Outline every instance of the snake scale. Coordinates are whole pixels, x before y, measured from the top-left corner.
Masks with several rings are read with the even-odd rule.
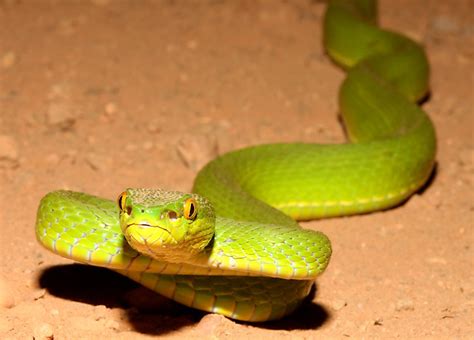
[[[340,108],[349,143],[330,145],[306,144],[301,143],[261,145],[234,151],[220,156],[206,165],[198,174],[191,194],[153,189],[128,189],[119,196],[118,203],[83,193],[64,191],[51,192],[41,200],[37,215],[36,234],[42,245],[59,255],[84,263],[113,269],[157,292],[187,306],[245,321],[262,321],[278,319],[294,311],[308,294],[315,279],[327,267],[331,254],[331,244],[327,237],[319,232],[303,229],[294,221],[370,212],[395,206],[405,200],[423,185],[431,173],[435,159],[436,141],[434,128],[430,120],[417,104],[428,92],[429,67],[423,48],[415,42],[397,33],[383,30],[376,25],[376,2],[369,0],[350,1],[337,0],[329,2],[324,19],[324,43],[329,56],[348,72],[339,94]]]

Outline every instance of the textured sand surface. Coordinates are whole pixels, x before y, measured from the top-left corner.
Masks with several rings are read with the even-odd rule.
[[[436,173],[427,188],[396,209],[363,216],[306,222],[303,227],[324,231],[333,242],[334,255],[327,271],[318,281],[314,300],[286,320],[258,325],[238,323],[217,315],[205,315],[161,298],[108,270],[78,265],[47,252],[35,241],[34,226],[37,202],[47,192],[62,187],[114,198],[126,187],[159,187],[189,191],[198,167],[217,154],[249,145],[285,141],[332,143],[345,141],[337,115],[337,91],[345,74],[326,57],[320,38],[325,3],[318,1],[111,1],[0,0],[0,339],[146,338],[151,336],[225,338],[474,338],[473,220],[474,208],[474,143],[473,139],[474,1],[381,1],[380,8],[382,25],[404,33],[425,44],[432,67],[431,95],[423,106],[436,125],[439,142]]]

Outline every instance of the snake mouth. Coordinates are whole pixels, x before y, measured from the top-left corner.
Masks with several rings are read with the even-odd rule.
[[[126,232],[127,231],[129,227],[135,226],[136,227],[153,228],[157,228],[167,232],[171,237],[171,232],[167,229],[158,225],[153,225],[148,223],[142,222],[140,223],[135,223],[127,224],[124,231]]]

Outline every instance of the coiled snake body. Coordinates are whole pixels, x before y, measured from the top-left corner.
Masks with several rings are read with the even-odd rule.
[[[436,146],[434,129],[428,116],[414,103],[427,94],[429,70],[423,49],[416,43],[396,33],[381,30],[375,25],[376,11],[375,1],[340,1],[330,1],[325,17],[324,28],[325,43],[329,55],[349,72],[340,90],[340,107],[350,143],[337,145],[289,144],[260,145],[228,153],[210,162],[197,175],[192,194],[146,189],[129,189],[120,196],[119,203],[78,192],[58,191],[47,194],[41,201],[38,211],[36,230],[38,240],[47,248],[65,257],[89,264],[107,267],[126,275],[153,290],[188,306],[246,321],[262,321],[280,318],[292,312],[308,294],[314,280],[327,266],[331,253],[330,242],[323,233],[301,229],[293,219],[307,219],[369,212],[394,206],[409,197],[427,180],[433,168]]]

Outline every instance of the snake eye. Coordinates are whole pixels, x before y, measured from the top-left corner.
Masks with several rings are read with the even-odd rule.
[[[194,198],[189,198],[185,201],[184,206],[184,216],[186,219],[191,220],[195,218],[197,214],[197,206],[196,202]]]
[[[118,205],[120,210],[124,212],[126,199],[127,198],[127,194],[126,192],[122,192],[119,196],[117,200]]]
[[[129,215],[131,215],[132,209],[132,207],[130,206],[126,206],[126,202],[127,194],[128,193],[124,192],[120,194],[117,200],[118,205],[121,212],[125,212]]]

